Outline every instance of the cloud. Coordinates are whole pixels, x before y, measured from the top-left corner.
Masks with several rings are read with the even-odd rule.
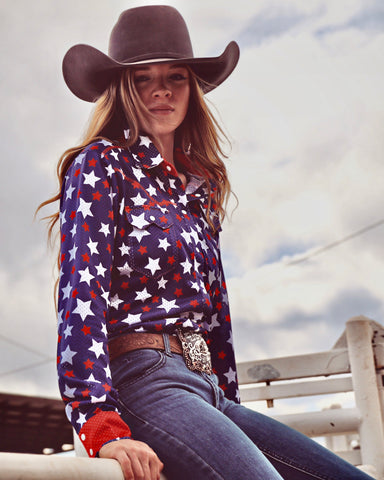
[[[227,167],[240,204],[222,233],[223,256],[232,309],[235,342],[239,361],[330,348],[342,331],[348,316],[363,313],[382,323],[384,308],[381,289],[384,274],[383,227],[378,227],[324,253],[312,256],[316,250],[381,219],[384,141],[382,131],[384,108],[382,89],[384,70],[380,2],[317,0],[309,2],[301,0],[240,0],[223,8],[220,0],[207,0],[202,10],[200,3],[181,0],[166,3],[180,9],[188,22],[196,55],[217,55],[232,38],[242,43],[240,64],[224,85],[207,96],[217,107],[234,144]],[[2,135],[2,170],[0,196],[2,212],[0,266],[0,312],[4,336],[33,347],[50,357],[55,357],[55,315],[52,299],[52,257],[46,255],[44,226],[31,222],[36,205],[55,192],[54,168],[59,155],[66,148],[77,143],[92,106],[73,97],[61,78],[61,59],[68,48],[77,42],[87,43],[106,51],[109,31],[127,2],[116,1],[107,6],[97,2],[72,0],[62,3],[39,0],[32,3],[26,0],[18,3],[7,1],[1,4],[2,45],[2,113],[0,124]],[[54,368],[51,363],[2,378],[2,373],[38,362],[44,358],[0,338],[5,358],[0,374],[0,388],[27,393],[57,392]],[[307,255],[312,258],[302,264],[287,266],[289,262]],[[131,2],[129,7],[148,3],[144,1]]]

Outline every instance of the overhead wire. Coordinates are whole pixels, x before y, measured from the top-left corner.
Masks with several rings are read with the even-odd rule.
[[[338,240],[321,247],[302,257],[285,263],[284,266],[293,266],[304,262],[313,257],[339,246],[384,224],[384,218],[378,221],[354,232]],[[33,353],[44,358],[40,362],[36,362],[32,364],[9,371],[0,373],[0,378],[9,375],[17,373],[33,368],[44,365],[55,360],[53,357],[49,357],[34,349],[21,343],[9,338],[2,334],[0,334],[0,339],[26,351]]]

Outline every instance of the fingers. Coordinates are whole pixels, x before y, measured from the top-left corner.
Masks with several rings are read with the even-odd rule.
[[[113,458],[118,461],[122,469],[125,480],[159,480],[163,465],[153,450],[145,443],[133,440],[118,440],[105,445],[100,449],[99,456],[103,458]]]

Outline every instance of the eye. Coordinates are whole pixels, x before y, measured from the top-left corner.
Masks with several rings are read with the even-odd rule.
[[[136,84],[145,82],[149,80],[149,76],[144,74],[139,74],[134,76],[134,81]]]
[[[175,72],[170,75],[170,79],[176,81],[180,81],[187,80],[188,78],[188,76],[184,74],[179,72]]]

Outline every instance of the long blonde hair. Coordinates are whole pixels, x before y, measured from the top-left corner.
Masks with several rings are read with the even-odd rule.
[[[214,228],[209,212],[212,206],[217,212],[220,218],[224,218],[226,204],[231,191],[226,169],[223,160],[226,156],[221,145],[224,138],[229,144],[226,136],[205,102],[200,84],[203,82],[187,67],[190,74],[190,97],[188,110],[184,120],[175,133],[175,141],[184,153],[188,153],[192,171],[202,176],[205,180],[209,193],[209,200],[207,208],[207,220],[213,230]],[[86,132],[80,145],[67,149],[59,159],[56,171],[59,184],[58,193],[38,206],[37,212],[46,205],[59,201],[66,174],[75,157],[88,145],[101,139],[105,139],[126,147],[133,145],[139,137],[141,120],[148,113],[136,90],[133,78],[133,69],[124,69],[121,75],[112,80],[109,86],[97,101]],[[59,210],[46,218],[48,222],[48,236],[51,241],[54,231],[59,219]],[[124,128],[129,128],[129,139],[120,139]]]

